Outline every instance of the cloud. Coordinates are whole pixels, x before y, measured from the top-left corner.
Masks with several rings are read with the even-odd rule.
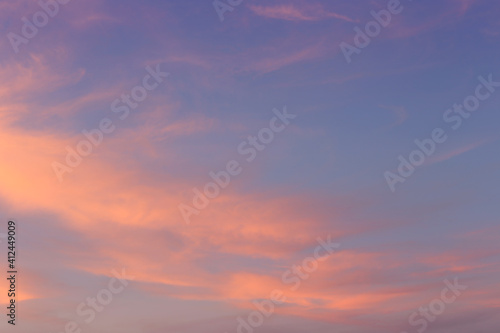
[[[393,128],[393,127],[401,125],[408,117],[408,112],[405,107],[401,106],[381,105],[379,107],[387,110],[393,113],[395,118],[396,118],[393,122],[386,127],[387,128]]]
[[[300,8],[294,5],[289,4],[289,5],[264,6],[254,5],[250,5],[250,9],[257,15],[267,18],[291,21],[316,21],[334,18],[340,20],[351,22],[356,22],[356,21],[346,16],[324,10],[322,6],[318,4],[314,5],[307,5]]]
[[[466,153],[493,141],[497,140],[497,138],[490,138],[477,141],[455,149],[446,153],[431,157],[425,164],[428,165],[443,162]]]

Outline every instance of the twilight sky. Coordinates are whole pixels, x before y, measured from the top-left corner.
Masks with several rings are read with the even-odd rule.
[[[16,327],[6,324],[7,282],[0,282],[1,331],[31,333],[138,333],[285,333],[363,333],[412,332],[497,333],[500,326],[499,126],[500,122],[500,2],[489,0],[395,0],[241,0],[221,1],[217,11],[211,0],[79,0],[41,1],[52,15],[36,15],[43,7],[34,0],[0,0],[1,36],[0,51],[0,232],[5,235],[9,218],[18,222],[17,260],[19,266]],[[108,287],[116,271],[132,277],[92,319],[76,308]],[[242,328],[239,318],[247,322],[259,302],[268,304],[271,291],[282,290],[287,298],[258,327]],[[326,258],[314,262],[311,273],[289,273],[329,238],[340,246]],[[211,199],[203,192],[214,174],[227,173],[228,163],[237,171]],[[367,37],[359,37],[373,17],[371,11],[390,13],[390,22]],[[451,302],[443,302],[443,289],[455,281],[467,287]],[[445,309],[437,315],[424,316],[418,308],[444,303]],[[0,233],[1,270],[6,271],[7,243]],[[42,25],[36,31],[29,27],[35,19]]]

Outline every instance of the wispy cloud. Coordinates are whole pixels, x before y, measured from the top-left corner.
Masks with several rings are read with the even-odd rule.
[[[268,18],[291,21],[318,21],[332,18],[350,22],[355,22],[357,21],[344,15],[328,11],[319,5],[308,5],[301,7],[294,5],[286,4],[288,5],[263,6],[255,5],[250,5],[250,8],[256,15]]]
[[[408,117],[408,112],[405,107],[399,106],[384,105],[380,105],[379,107],[390,111],[393,113],[395,120],[385,128],[391,128],[399,125],[403,123]]]
[[[434,157],[430,159],[429,160],[426,164],[428,165],[443,162],[466,153],[486,144],[496,140],[499,138],[489,138],[487,139],[479,140],[479,141],[472,143],[466,145]]]

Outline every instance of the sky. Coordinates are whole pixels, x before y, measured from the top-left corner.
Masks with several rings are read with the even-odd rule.
[[[0,299],[2,332],[140,333],[279,333],[283,332],[400,333],[497,333],[500,326],[499,204],[500,43],[499,2],[491,0],[351,0],[241,0],[140,0],[58,0],[0,0],[0,255],[1,269],[7,277],[8,220],[16,222],[16,325],[8,324],[9,282],[2,277]]]

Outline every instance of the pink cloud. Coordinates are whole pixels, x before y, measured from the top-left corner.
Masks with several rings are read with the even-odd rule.
[[[461,155],[481,146],[488,143],[493,141],[497,139],[495,138],[496,139],[488,138],[490,139],[485,139],[472,143],[466,145],[455,149],[446,153],[430,158],[426,163],[428,165],[445,161]]]
[[[320,44],[314,46],[308,47],[302,49],[281,57],[264,59],[250,65],[253,69],[259,72],[266,73],[274,71],[286,66],[294,64],[300,62],[313,59],[318,57],[322,54],[324,50]]]
[[[264,6],[252,5],[249,7],[256,15],[268,18],[291,21],[317,21],[332,18],[350,22],[356,22],[356,21],[346,16],[324,10],[321,5],[312,6],[310,5],[305,7],[299,8],[293,5]]]
[[[380,105],[381,108],[391,111],[394,115],[395,120],[390,124],[386,128],[391,128],[399,125],[403,123],[408,117],[408,112],[404,107],[400,106],[390,106]]]

